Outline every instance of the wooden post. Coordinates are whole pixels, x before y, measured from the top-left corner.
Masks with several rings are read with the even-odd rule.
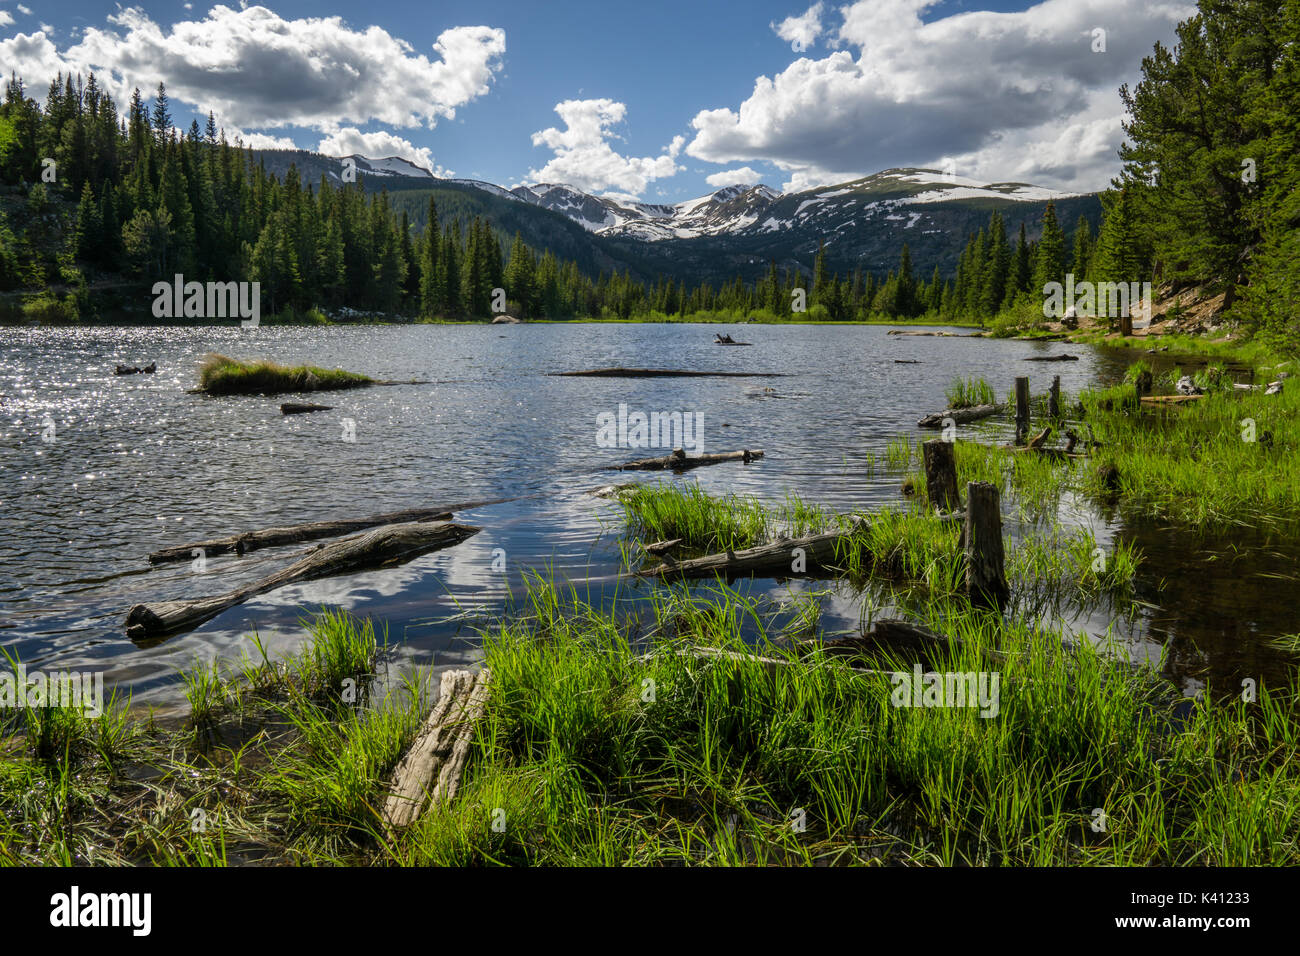
[[[923,443],[923,457],[926,476],[927,492],[931,505],[944,512],[960,511],[960,499],[958,490],[953,443],[942,439],[932,439]]]
[[[1030,416],[1029,393],[1029,381],[1027,377],[1016,377],[1015,382],[1015,397],[1016,401],[1015,420],[1015,428],[1016,432],[1015,441],[1016,445],[1023,444],[1029,425]]]
[[[1059,421],[1061,417],[1060,406],[1060,375],[1053,376],[1053,381],[1049,391],[1049,412],[1050,418],[1054,421]]]
[[[1004,552],[999,497],[996,486],[986,482],[969,482],[967,490],[967,509],[963,535],[967,564],[966,588],[968,597],[973,605],[1001,610],[1009,597],[1004,568]]]

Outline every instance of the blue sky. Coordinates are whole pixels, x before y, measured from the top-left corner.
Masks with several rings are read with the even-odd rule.
[[[403,155],[439,172],[503,183],[562,180],[596,193],[678,202],[736,180],[792,189],[841,181],[892,166],[954,164],[960,177],[985,182],[1015,180],[1077,190],[1101,188],[1115,171],[1114,151],[1122,137],[1117,86],[1136,79],[1141,58],[1157,40],[1168,42],[1186,5],[1136,6],[1126,0],[1048,0],[1042,3],[927,3],[923,0],[865,0],[855,3],[658,1],[649,5],[600,2],[420,2],[213,4],[16,3],[0,0],[0,67],[19,70],[39,98],[57,69],[95,69],[118,96],[166,80],[177,125],[186,125],[195,108],[214,108],[221,124],[256,145],[283,144],[341,154]]]

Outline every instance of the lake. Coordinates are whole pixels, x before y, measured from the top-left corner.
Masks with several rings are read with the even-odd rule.
[[[598,600],[612,599],[619,567],[620,509],[589,491],[614,481],[694,480],[711,493],[740,492],[778,503],[789,492],[834,509],[871,509],[902,502],[899,476],[867,465],[897,434],[934,437],[914,427],[919,416],[944,407],[944,389],[956,375],[984,376],[1003,398],[1021,374],[1040,395],[1058,373],[1067,392],[1118,381],[1140,351],[981,338],[888,336],[886,326],[728,326],[750,348],[719,348],[707,325],[561,324],[504,326],[0,328],[0,645],[35,670],[104,670],[107,683],[165,711],[182,703],[177,671],[210,660],[235,661],[250,648],[254,630],[275,657],[300,647],[304,613],[332,604],[386,622],[399,661],[443,668],[475,659],[474,627],[505,610],[526,569],[552,570]],[[1065,518],[1094,527],[1100,544],[1125,535],[1145,551],[1133,609],[1116,619],[1106,607],[1085,608],[1064,623],[1077,633],[1100,636],[1111,627],[1135,660],[1167,653],[1166,671],[1190,689],[1209,677],[1283,675],[1284,661],[1267,641],[1300,630],[1300,611],[1279,593],[1300,559],[1296,540],[1247,529],[1224,540],[1074,501]],[[220,593],[279,569],[302,545],[209,560],[202,574],[185,562],[150,568],[146,555],[163,547],[257,528],[494,498],[513,499],[455,514],[483,531],[462,544],[398,567],[284,587],[223,613],[192,632],[145,645],[126,639],[122,619],[133,603]],[[210,397],[193,394],[199,360],[207,352],[350,369],[382,379],[428,379],[432,383],[325,393],[314,397],[333,411],[282,417],[278,397]],[[698,416],[704,452],[763,448],[763,460],[698,469],[682,477],[606,471],[609,466],[665,451],[601,447],[598,420],[622,404],[631,412],[685,412]],[[562,378],[547,373],[605,366],[783,373],[781,378]],[[823,626],[851,630],[861,617],[861,600],[839,589],[824,600]],[[745,588],[781,600],[809,582],[756,581]],[[159,366],[156,375],[114,376],[115,364]],[[1081,361],[1037,364],[1025,357],[1068,351]]]

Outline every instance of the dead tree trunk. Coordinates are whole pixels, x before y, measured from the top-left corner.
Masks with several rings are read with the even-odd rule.
[[[923,454],[928,496],[931,505],[945,512],[960,511],[960,499],[957,484],[954,447],[953,443],[939,439],[932,439],[923,443]]]
[[[949,409],[928,415],[917,421],[918,427],[927,428],[942,428],[946,419],[951,419],[954,424],[966,423],[995,415],[1002,407],[996,404],[986,404],[959,409]]]
[[[343,519],[272,528],[232,535],[222,538],[205,540],[159,550],[149,555],[149,563],[154,564],[188,560],[193,557],[210,557],[231,552],[240,554],[278,545],[297,543],[348,534],[382,525],[416,522],[448,520],[453,512],[451,508],[439,507],[427,509],[414,509],[355,519]],[[454,507],[459,510],[492,502],[471,502]]]
[[[769,572],[784,576],[800,573],[834,561],[837,544],[848,537],[838,531],[796,539],[789,539],[738,551],[730,551],[679,561],[670,561],[637,571],[639,576],[655,576],[710,577],[716,574],[740,575],[760,572]]]
[[[1022,444],[1029,426],[1030,417],[1029,404],[1029,381],[1027,377],[1016,377],[1015,382],[1015,397],[1016,401],[1015,420],[1015,441],[1017,445]]]
[[[413,522],[380,527],[356,536],[316,547],[279,572],[248,585],[215,597],[134,605],[130,610],[125,621],[127,636],[134,639],[158,636],[193,627],[256,595],[291,583],[353,572],[385,564],[402,563],[426,553],[456,544],[478,532],[480,528],[448,522]]]
[[[999,496],[996,486],[986,482],[969,482],[967,490],[967,511],[963,537],[967,563],[966,589],[969,600],[976,606],[1001,610],[1010,596],[1004,569],[1004,551]]]
[[[685,470],[697,467],[733,461],[740,461],[747,463],[764,457],[763,450],[747,450],[710,454],[703,454],[689,458],[682,449],[675,449],[671,455],[633,461],[617,466],[611,466],[610,470]]]
[[[384,823],[390,831],[413,824],[427,808],[451,801],[457,792],[473,738],[475,725],[485,710],[490,682],[490,670],[484,667],[478,674],[465,670],[446,671],[441,676],[440,695],[419,733],[395,770],[383,812]]]

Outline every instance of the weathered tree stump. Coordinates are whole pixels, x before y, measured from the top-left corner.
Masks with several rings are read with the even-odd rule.
[[[1022,444],[1029,426],[1030,416],[1029,391],[1029,381],[1027,377],[1016,377],[1015,382],[1015,397],[1016,401],[1015,418],[1015,441],[1017,445]]]
[[[986,482],[969,482],[967,489],[967,509],[963,536],[967,565],[966,587],[968,597],[974,606],[1002,609],[1010,596],[1004,570],[1004,551],[999,496],[996,486]]]
[[[928,495],[931,505],[945,512],[961,510],[960,498],[958,490],[954,447],[953,443],[939,439],[931,439],[922,444]]]

